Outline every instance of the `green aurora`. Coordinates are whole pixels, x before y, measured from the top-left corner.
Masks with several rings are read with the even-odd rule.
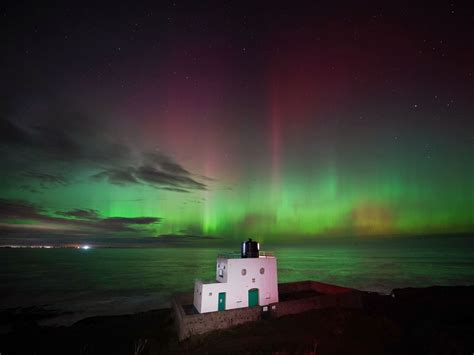
[[[95,172],[85,173],[73,183],[50,187],[39,193],[12,188],[2,189],[1,194],[4,199],[28,201],[36,206],[43,206],[43,214],[52,218],[51,222],[12,217],[7,223],[67,230],[64,225],[56,226],[53,218],[58,218],[58,211],[68,211],[76,209],[91,209],[104,218],[117,216],[130,218],[141,217],[160,217],[160,223],[149,225],[132,234],[154,236],[165,234],[183,234],[220,236],[241,239],[245,236],[253,236],[263,240],[277,240],[283,238],[296,241],[301,237],[332,236],[357,236],[400,235],[471,232],[473,227],[473,203],[472,174],[452,176],[443,170],[437,170],[435,164],[428,162],[420,174],[405,168],[405,174],[400,174],[401,169],[384,170],[379,167],[376,174],[366,171],[357,174],[332,168],[323,173],[314,170],[294,175],[290,168],[288,174],[281,174],[272,187],[271,176],[243,180],[234,186],[225,187],[221,182],[209,182],[207,190],[184,193],[160,190],[152,186],[116,185],[105,182],[90,182],[87,177]],[[121,234],[130,235],[130,231],[125,231]]]
[[[296,6],[294,16],[285,16],[277,9],[252,10],[263,20],[242,23],[239,13],[215,15],[192,8],[193,27],[187,14],[163,6],[154,18],[138,6],[139,16],[131,22],[127,11],[90,14],[78,9],[65,20],[51,14],[49,25],[39,29],[43,14],[21,6],[5,19],[10,30],[5,33],[6,53],[1,70],[3,83],[0,104],[0,244],[97,241],[118,238],[157,240],[159,236],[194,237],[234,241],[252,236],[260,241],[305,241],[322,237],[375,238],[379,236],[401,236],[474,232],[474,100],[474,59],[472,18],[460,9],[453,13],[444,8],[423,7],[411,13],[387,6],[393,17],[378,17],[358,5],[311,5],[307,12]]]

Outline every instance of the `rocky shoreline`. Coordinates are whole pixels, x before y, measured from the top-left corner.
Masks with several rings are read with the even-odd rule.
[[[170,353],[252,353],[375,354],[472,354],[474,350],[474,286],[463,286],[449,287],[433,286],[435,287],[395,289],[389,296],[372,293],[364,293],[364,306],[362,310],[338,308],[315,310],[295,315],[260,321],[191,338],[182,342],[178,341],[171,309],[164,309],[128,315],[91,317],[80,321],[68,327],[51,327],[39,326],[38,322],[46,317],[58,315],[44,312],[39,308],[3,311],[0,315],[0,351],[1,355],[16,354],[147,354]]]

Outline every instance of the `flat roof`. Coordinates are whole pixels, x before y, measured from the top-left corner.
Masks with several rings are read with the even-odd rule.
[[[254,259],[252,258],[242,258],[241,254],[236,252],[229,252],[225,253],[219,253],[217,256],[217,258],[228,259]],[[273,258],[275,257],[273,252],[269,251],[260,251],[259,254],[259,258]]]

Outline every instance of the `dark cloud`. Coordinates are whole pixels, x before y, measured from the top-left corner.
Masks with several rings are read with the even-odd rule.
[[[163,190],[176,192],[185,193],[189,193],[190,191],[185,189],[177,188],[167,187],[162,188]]]
[[[86,235],[71,234],[67,234],[49,231],[46,233],[39,231],[33,235],[17,229],[13,230],[5,227],[0,224],[0,232],[4,237],[0,239],[0,243],[4,245],[44,245],[61,246],[66,245],[89,244],[95,247],[150,247],[179,246],[207,247],[210,245],[216,245],[223,242],[223,239],[206,236],[180,235],[164,235],[157,237],[130,237],[124,236],[120,237],[110,236],[105,237],[101,236],[95,236],[91,237]],[[54,238],[50,238],[53,234]]]
[[[150,166],[143,166],[137,169],[136,176],[141,180],[154,186],[160,187],[171,188],[176,188],[186,190],[206,190],[206,185],[195,180],[188,175],[172,174],[166,171]]]
[[[25,219],[23,220],[36,219],[41,217],[42,210],[38,207],[36,205],[17,200],[0,199],[0,221],[4,220],[13,219]]]
[[[3,189],[17,188],[32,193],[41,193],[43,190],[66,186],[74,182],[73,176],[77,176],[76,172],[97,170],[103,167],[115,169],[130,160],[131,153],[129,148],[106,134],[107,130],[100,119],[94,118],[64,105],[58,105],[58,107],[33,114],[23,113],[0,115],[0,166],[4,178],[3,183]],[[124,175],[120,176],[118,171],[107,178],[114,184],[125,179]]]
[[[58,215],[74,218],[80,219],[93,220],[98,220],[100,217],[97,211],[92,209],[73,209],[75,210],[67,211],[59,211],[55,213]]]
[[[21,185],[20,185],[17,187],[21,190],[26,191],[33,193],[40,193],[41,191],[29,185],[25,184]]]
[[[27,146],[31,144],[31,138],[27,132],[22,128],[16,124],[12,122],[3,115],[0,115],[0,143],[5,145],[9,144],[18,145],[22,145]]]
[[[205,177],[193,174],[173,159],[159,151],[147,152],[135,152],[139,163],[135,165],[132,152],[128,147],[104,133],[108,130],[100,124],[103,120],[97,119],[61,103],[24,121],[20,124],[4,116],[0,116],[0,146],[5,152],[0,161],[5,170],[17,175],[23,159],[32,169],[19,175],[27,181],[21,184],[29,189],[47,189],[69,184],[68,177],[49,171],[47,166],[55,166],[58,162],[72,167],[66,171],[73,171],[74,169],[98,171],[90,178],[96,181],[106,181],[111,184],[118,185],[143,184],[170,191],[181,192],[188,192],[192,190],[205,190],[207,185],[197,180]]]
[[[108,182],[112,184],[118,185],[139,184],[139,182],[134,175],[134,169],[130,167],[128,168],[110,168],[99,173],[93,175],[91,178],[96,181],[106,180]]]
[[[98,117],[94,117],[75,107],[64,103],[59,103],[41,114],[35,120],[33,125],[33,139],[37,147],[43,150],[52,158],[60,160],[65,160],[86,161],[106,164],[119,162],[130,157],[130,152],[128,148],[104,134],[106,127],[102,124],[103,120]]]
[[[139,231],[141,226],[148,226],[159,223],[161,220],[161,218],[147,217],[137,217],[133,218],[121,217],[109,217],[111,218],[106,218],[99,221],[98,227],[108,230],[113,231]]]
[[[178,231],[179,234],[182,235],[201,235],[204,233],[202,224],[196,223],[194,224],[189,224],[184,228]]]
[[[161,222],[162,218],[154,217],[102,217],[96,210],[90,209],[75,209],[67,211],[57,211],[54,216],[47,214],[46,210],[36,205],[22,201],[14,200],[0,199],[0,224],[3,230],[14,231],[20,231],[32,233],[43,233],[47,231],[58,233],[93,235],[98,233],[105,234],[121,232],[138,233],[142,232],[153,233],[147,229]],[[35,222],[32,224],[24,224],[25,220]]]
[[[111,217],[103,220],[104,222],[113,223],[134,224],[153,224],[158,222],[162,219],[158,218],[152,217]]]
[[[170,174],[183,176],[187,176],[192,175],[180,165],[175,162],[169,157],[160,152],[156,151],[154,152],[144,154],[144,157],[147,164],[158,167],[161,170]]]
[[[179,192],[189,192],[193,190],[206,190],[207,186],[194,178],[191,173],[170,158],[161,153],[154,152],[152,153],[143,153],[143,162],[140,166],[136,167],[131,166],[118,168],[113,167],[107,168],[91,177],[95,181],[105,180],[112,184],[120,185],[137,184],[144,184],[165,190]]]
[[[83,113],[61,104],[52,109],[32,117],[21,125],[6,117],[0,117],[0,145],[16,149],[20,148],[26,158],[44,161],[55,160],[71,162],[84,161],[99,163],[112,163],[126,159],[130,157],[130,151],[126,146],[116,142],[103,134],[104,128],[99,124],[100,120],[95,119]]]
[[[157,237],[158,240],[163,243],[176,245],[192,243],[197,243],[209,241],[213,241],[217,240],[217,238],[210,236],[185,235],[165,234]]]
[[[32,171],[29,171],[22,174],[23,176],[37,181],[42,188],[47,188],[59,186],[66,186],[68,183],[67,179],[63,175],[59,174],[44,173]]]

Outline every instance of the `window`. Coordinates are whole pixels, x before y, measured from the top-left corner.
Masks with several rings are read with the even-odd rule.
[[[209,292],[209,296],[212,296],[212,292]]]
[[[247,271],[245,268],[243,269],[242,269],[241,273],[244,277],[246,275]]]
[[[263,275],[265,271],[266,270],[262,267],[261,269],[260,267],[260,274],[262,274]]]

